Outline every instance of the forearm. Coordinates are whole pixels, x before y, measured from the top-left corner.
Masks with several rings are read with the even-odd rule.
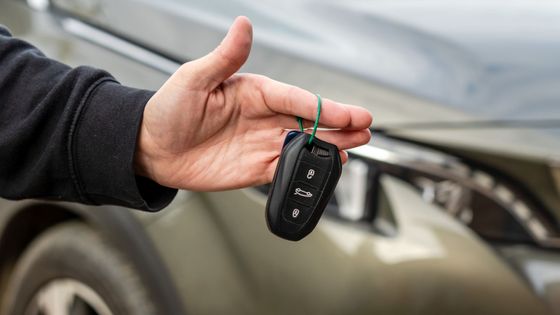
[[[170,202],[176,191],[159,186],[148,180],[134,176],[133,165],[137,134],[145,104],[153,93],[122,86],[106,72],[86,67],[72,68],[47,58],[39,50],[24,42],[10,37],[6,30],[0,27],[0,196],[12,199],[31,198],[45,198],[95,204],[117,204],[147,210],[158,210]]]

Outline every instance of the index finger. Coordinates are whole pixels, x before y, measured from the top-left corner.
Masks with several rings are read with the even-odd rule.
[[[261,86],[261,92],[265,103],[269,109],[275,112],[289,115],[298,116],[311,121],[315,121],[317,112],[317,96],[303,89],[290,85],[269,79],[265,79]],[[319,123],[327,127],[356,130],[368,128],[372,122],[372,117],[371,113],[362,107],[335,102],[329,99],[322,98],[322,108]]]

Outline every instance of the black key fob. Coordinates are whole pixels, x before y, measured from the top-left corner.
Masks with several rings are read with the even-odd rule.
[[[269,193],[266,209],[266,217],[268,226],[271,232],[282,238],[294,241],[298,241],[307,235],[314,229],[334,191],[341,174],[342,167],[338,149],[335,145],[313,138],[311,144],[308,143],[311,136],[305,133],[292,131],[287,135]]]

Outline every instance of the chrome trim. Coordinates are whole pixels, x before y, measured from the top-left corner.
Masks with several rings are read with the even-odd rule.
[[[544,220],[537,210],[533,208],[522,199],[517,196],[508,186],[505,181],[501,181],[492,175],[478,169],[474,169],[456,157],[432,149],[386,137],[381,135],[376,135],[368,145],[348,150],[350,154],[361,158],[416,171],[447,180],[451,180],[488,198],[510,213],[537,243],[549,247],[560,247],[560,233]]]
[[[369,169],[368,164],[361,160],[355,159],[343,165],[343,172],[335,191],[335,197],[337,201],[339,209],[339,215],[343,218],[352,221],[357,221],[363,219],[367,214],[366,206],[368,182],[368,173]]]
[[[173,60],[163,57],[140,46],[126,41],[114,35],[89,25],[79,20],[68,17],[61,18],[61,25],[64,30],[71,34],[100,46],[118,53],[131,59],[167,74],[173,74],[181,65]]]

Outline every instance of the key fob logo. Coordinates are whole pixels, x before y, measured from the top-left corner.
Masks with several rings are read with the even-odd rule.
[[[310,198],[312,197],[312,193],[310,192],[308,192],[300,188],[296,188],[294,194],[294,195],[298,195],[303,197]]]

